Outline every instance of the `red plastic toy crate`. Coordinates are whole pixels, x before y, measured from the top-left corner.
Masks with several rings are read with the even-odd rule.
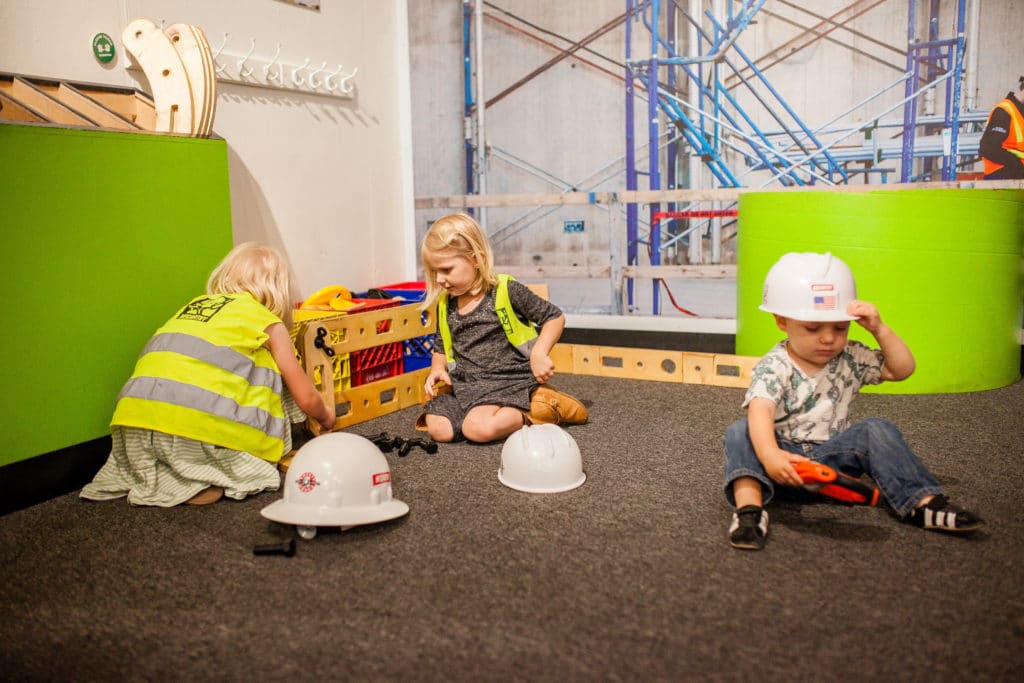
[[[401,342],[393,342],[350,353],[352,387],[359,386],[398,375],[402,373],[403,362]]]
[[[350,314],[360,313],[378,309],[399,306],[403,302],[392,299],[363,299],[353,298],[352,301],[360,305],[353,307],[346,312]],[[378,330],[381,331],[388,331],[386,330]]]
[[[426,290],[426,285],[425,281],[409,281],[411,282],[394,283],[380,286],[379,289],[390,290]]]

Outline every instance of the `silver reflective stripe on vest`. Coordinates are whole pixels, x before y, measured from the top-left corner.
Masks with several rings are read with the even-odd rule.
[[[522,344],[516,347],[516,348],[522,355],[528,359],[531,357],[531,353],[534,346],[537,340],[537,337],[533,337]]]
[[[191,335],[179,333],[161,333],[150,339],[141,355],[153,352],[163,351],[181,354],[223,369],[245,379],[254,386],[265,386],[280,393],[281,385],[280,374],[274,370],[256,365],[251,358],[230,348],[216,345]]]
[[[168,379],[145,376],[130,378],[119,395],[118,400],[125,397],[166,403],[197,410],[229,420],[247,425],[275,438],[283,438],[287,425],[286,419],[276,417],[261,408],[241,406],[233,400],[196,386]]]

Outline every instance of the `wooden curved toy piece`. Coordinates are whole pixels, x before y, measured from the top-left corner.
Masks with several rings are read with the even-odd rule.
[[[204,61],[207,75],[206,82],[207,116],[206,124],[199,132],[204,136],[209,136],[213,131],[213,124],[216,112],[217,92],[216,65],[207,38],[201,28],[193,25],[191,28]]]
[[[155,130],[162,132],[171,132],[191,135],[193,130],[193,100],[190,82],[182,61],[167,35],[149,19],[136,19],[128,24],[122,33],[122,43],[143,70],[151,86],[156,112]]]
[[[856,504],[872,506],[878,505],[879,493],[877,487],[817,462],[811,461],[801,461],[793,463],[794,469],[804,482],[804,488],[848,504]]]
[[[198,136],[207,137],[211,134],[216,102],[216,78],[211,50],[204,34],[200,28],[189,24],[175,24],[163,30],[178,54],[185,70],[191,90],[193,117],[193,133]]]

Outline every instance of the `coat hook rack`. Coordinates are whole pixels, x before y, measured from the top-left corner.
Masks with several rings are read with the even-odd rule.
[[[268,59],[259,56],[257,50],[257,40],[251,36],[249,47],[242,53],[233,53],[229,48],[231,34],[225,31],[221,45],[211,52],[218,81],[252,87],[283,90],[351,100],[355,91],[354,78],[359,70],[355,66],[349,74],[343,73],[344,65],[339,63],[336,69],[328,72],[329,60],[314,62],[312,57],[303,57],[300,63],[291,63],[281,57],[283,49],[282,43],[277,43],[272,57]],[[310,64],[320,64],[311,69]]]

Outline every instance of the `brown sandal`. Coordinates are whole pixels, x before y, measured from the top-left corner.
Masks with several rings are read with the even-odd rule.
[[[217,486],[211,486],[201,491],[191,498],[186,501],[186,504],[193,505],[206,505],[214,503],[221,499],[224,493],[224,488]]]

